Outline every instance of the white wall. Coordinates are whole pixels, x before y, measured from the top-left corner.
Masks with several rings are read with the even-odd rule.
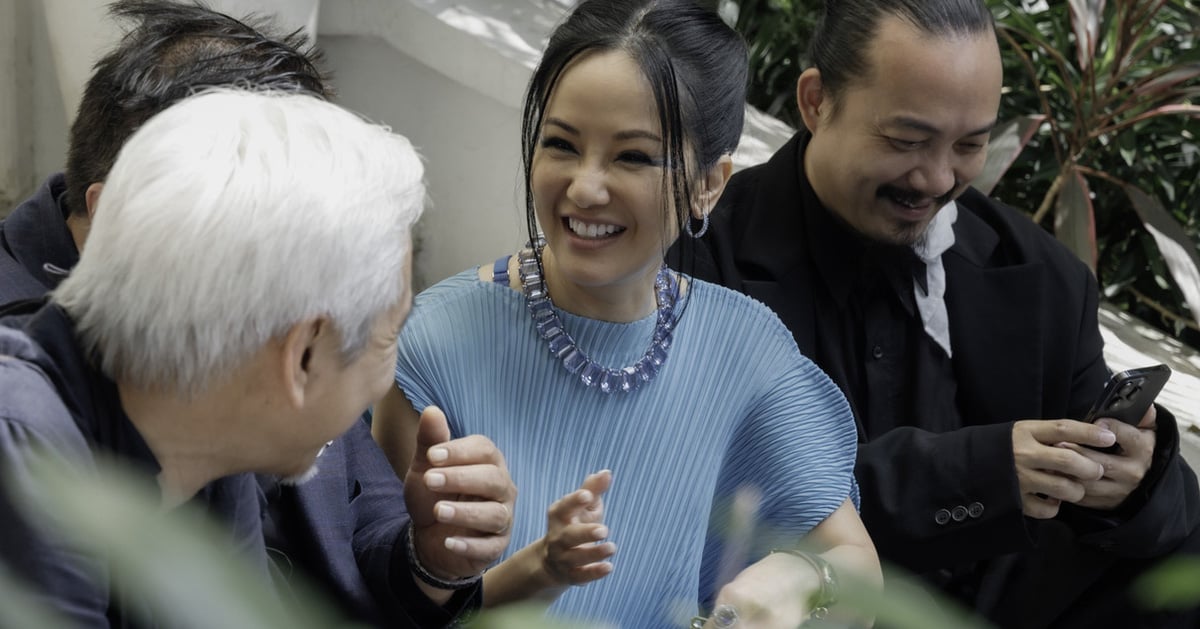
[[[28,35],[28,0],[0,0],[0,217],[32,188],[33,171],[32,167],[33,135],[29,129],[32,106],[30,83],[32,76],[30,69],[30,39]]]
[[[519,194],[519,112],[448,78],[377,39],[361,37],[323,37],[319,39],[333,73],[340,103],[409,137],[425,158],[431,203],[421,227],[420,255],[416,261],[418,286],[426,286],[468,267],[486,263],[524,243],[524,217]]]

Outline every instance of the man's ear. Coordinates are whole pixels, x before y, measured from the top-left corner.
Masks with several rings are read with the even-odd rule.
[[[704,173],[703,186],[693,203],[692,216],[697,220],[702,220],[707,214],[713,210],[732,174],[733,166],[731,155],[727,153],[720,156],[717,161]]]
[[[322,336],[329,333],[329,324],[325,319],[319,318],[306,321],[293,325],[284,336],[281,342],[279,360],[282,376],[281,380],[286,398],[296,410],[303,407],[309,387],[313,381],[313,365],[318,343]]]
[[[820,72],[816,67],[810,67],[801,74],[797,82],[796,95],[797,105],[805,126],[811,134],[815,132],[822,121],[822,115],[828,116],[830,105],[827,101]]]
[[[85,192],[85,200],[88,218],[93,220],[98,204],[100,195],[104,186],[104,182],[94,182],[88,186]]]

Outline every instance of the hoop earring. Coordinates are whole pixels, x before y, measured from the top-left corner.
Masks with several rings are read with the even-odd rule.
[[[692,227],[692,217],[689,216],[685,222],[684,226],[684,230],[687,235],[695,239],[703,237],[706,233],[709,227],[709,213],[704,213],[702,221],[702,225],[699,231],[693,232]]]

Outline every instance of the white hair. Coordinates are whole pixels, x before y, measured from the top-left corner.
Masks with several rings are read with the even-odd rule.
[[[309,96],[217,88],[183,100],[152,118],[126,142],[108,176],[80,263],[52,296],[74,320],[80,341],[107,376],[144,388],[191,393],[200,391],[294,325],[311,318],[327,316],[340,336],[347,362],[366,345],[373,320],[398,301],[410,279],[404,274],[412,227],[424,207],[423,164],[408,140],[330,103]]]

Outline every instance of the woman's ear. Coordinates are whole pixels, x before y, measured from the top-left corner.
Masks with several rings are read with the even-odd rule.
[[[716,162],[705,172],[701,189],[693,202],[692,215],[696,220],[703,220],[704,216],[713,210],[732,174],[733,166],[731,155],[727,153],[720,156]]]
[[[819,70],[813,66],[804,71],[798,79],[796,96],[798,108],[805,126],[810,133],[815,133],[822,120],[823,115],[828,115],[830,105],[827,101],[823,88],[823,84]]]

